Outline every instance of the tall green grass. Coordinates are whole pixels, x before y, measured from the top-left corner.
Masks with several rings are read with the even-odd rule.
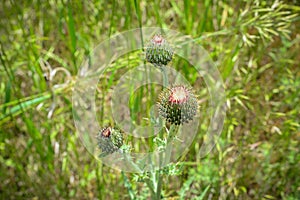
[[[78,70],[85,59],[89,59],[92,49],[99,43],[114,34],[133,28],[155,26],[177,30],[192,37],[207,50],[219,69],[225,83],[228,109],[226,120],[221,137],[216,139],[216,148],[206,157],[201,159],[197,158],[203,135],[209,122],[205,114],[197,137],[188,153],[181,160],[180,175],[167,176],[162,187],[164,197],[184,199],[300,199],[300,175],[299,170],[300,154],[299,143],[300,131],[300,72],[299,63],[300,55],[299,14],[300,8],[298,1],[241,1],[235,0],[205,1],[137,1],[43,1],[38,0],[20,1],[9,0],[0,2],[0,166],[0,199],[38,198],[43,199],[129,199],[136,196],[140,199],[147,199],[151,195],[144,182],[138,182],[134,174],[121,173],[102,164],[89,155],[77,137],[72,114],[72,89]],[[109,112],[107,94],[116,83],[120,75],[137,63],[139,54],[120,58],[114,65],[114,70],[106,73],[105,82],[99,86],[97,95],[100,106],[106,108],[97,113],[100,126],[112,124],[114,120],[106,116]],[[146,123],[138,112],[149,113],[152,105],[148,104],[141,108],[141,103],[155,99],[157,88],[152,85],[133,91],[129,105],[132,112],[132,118],[141,123]],[[194,87],[203,88],[200,94],[204,107],[208,105],[209,96],[201,79],[188,64],[177,59],[171,65],[184,74]],[[137,150],[147,145],[154,149],[152,141],[128,139]],[[60,71],[52,80],[48,79],[50,71],[60,67],[67,69],[69,76]],[[68,83],[63,87],[55,87],[63,83]]]

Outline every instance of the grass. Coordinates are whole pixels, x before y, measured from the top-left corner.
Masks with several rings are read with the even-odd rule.
[[[72,87],[77,77],[77,73],[85,59],[90,60],[92,49],[98,44],[114,34],[133,28],[154,26],[173,29],[189,35],[209,52],[224,80],[226,91],[227,115],[221,137],[216,139],[216,148],[206,157],[201,159],[197,157],[209,120],[207,119],[208,95],[203,81],[184,60],[175,58],[171,65],[182,73],[198,91],[203,102],[200,130],[189,151],[174,168],[165,173],[162,186],[162,195],[167,198],[184,199],[284,199],[291,200],[300,198],[300,175],[299,171],[300,153],[300,70],[299,66],[300,54],[299,14],[300,6],[297,1],[239,1],[235,0],[203,1],[127,1],[41,1],[37,0],[21,1],[8,0],[0,2],[0,164],[0,199],[40,198],[53,199],[148,199],[151,193],[143,180],[136,175],[117,171],[104,165],[87,152],[77,136],[72,113]],[[101,126],[114,123],[107,105],[109,101],[108,97],[121,75],[138,64],[142,52],[133,52],[112,63],[112,71],[106,71],[98,85],[97,104],[101,108],[97,114],[98,122]],[[151,104],[143,103],[155,99],[160,88],[151,85],[132,92],[129,105],[134,119],[140,124],[147,123],[144,119],[150,112]],[[142,150],[148,146],[155,148],[152,140],[139,140],[128,136],[127,141],[137,150]],[[68,72],[59,71],[51,80],[49,72],[62,67]],[[57,86],[65,83],[61,88]]]

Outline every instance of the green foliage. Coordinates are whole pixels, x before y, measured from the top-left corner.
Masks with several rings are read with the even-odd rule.
[[[159,197],[187,199],[282,199],[291,200],[300,198],[300,173],[299,169],[300,157],[300,70],[299,66],[300,54],[300,41],[299,2],[295,0],[287,1],[268,1],[264,0],[246,1],[235,0],[203,1],[188,0],[182,1],[89,1],[41,1],[37,0],[19,1],[1,1],[0,8],[0,184],[0,199],[40,198],[45,199],[147,199],[160,181],[162,192]],[[200,101],[201,124],[198,135],[188,153],[180,159],[182,164],[173,164],[156,173],[162,175],[163,180],[153,181],[153,174],[142,174],[140,178],[132,174],[121,173],[102,165],[89,155],[77,137],[73,121],[71,90],[81,63],[86,59],[90,60],[91,52],[95,45],[117,32],[144,26],[156,26],[177,30],[192,37],[209,52],[216,64],[225,82],[228,109],[225,123],[221,137],[215,139],[217,144],[212,152],[205,158],[198,157],[203,138],[209,122],[206,110],[209,105],[209,94],[203,81],[188,62],[174,56],[172,67],[181,72],[197,91]],[[142,52],[132,52],[113,63],[100,80],[105,80],[98,85],[97,106],[104,108],[98,113],[99,125],[113,124],[113,120],[106,117],[110,111],[105,107],[110,98],[103,94],[109,93],[123,73],[137,65]],[[152,85],[138,90],[132,95],[129,104],[132,117],[139,124],[148,124],[152,105],[144,103],[157,98],[159,89]],[[166,138],[138,140],[128,137],[125,147],[134,151],[158,148],[165,149]]]

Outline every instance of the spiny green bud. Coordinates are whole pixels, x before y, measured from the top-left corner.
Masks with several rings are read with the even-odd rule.
[[[104,154],[110,154],[116,152],[123,144],[123,136],[119,129],[108,127],[103,129],[99,132],[99,133],[97,137],[98,141],[98,146]]]
[[[179,125],[184,123],[188,123],[197,114],[198,106],[198,102],[196,97],[190,89],[184,86],[180,85],[171,88],[165,89],[160,95],[159,101],[158,104],[158,109],[159,115],[167,120],[167,122],[171,123],[172,124]]]
[[[154,35],[150,42],[149,43],[146,48],[146,60],[151,63],[157,66],[162,66],[166,65],[172,60],[173,54],[173,50],[166,40],[160,35]]]

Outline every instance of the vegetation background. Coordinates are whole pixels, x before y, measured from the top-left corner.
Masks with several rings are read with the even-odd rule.
[[[110,168],[95,160],[85,149],[76,135],[72,114],[72,85],[76,79],[77,70],[96,45],[113,34],[139,27],[157,26],[176,30],[191,36],[208,51],[215,62],[224,80],[226,89],[228,112],[221,137],[216,139],[217,145],[210,155],[202,159],[196,159],[201,141],[201,133],[182,162],[179,174],[174,176],[168,176],[163,186],[164,198],[181,199],[205,198],[209,199],[300,199],[300,22],[300,4],[298,0],[283,1],[243,0],[230,0],[138,1],[104,1],[30,0],[26,1],[2,0],[0,4],[0,171],[0,199],[129,199],[133,193],[140,199],[149,199],[149,193],[142,182],[137,182],[134,175],[122,173]],[[99,95],[108,90],[117,78],[113,72],[109,75],[110,81],[99,89]],[[193,84],[197,75],[184,66],[183,72]],[[100,124],[107,120],[104,113],[99,113]],[[137,101],[142,101],[142,95],[138,95]],[[126,69],[126,63],[118,67]],[[134,116],[139,120],[143,116]],[[133,109],[140,104],[133,104]]]

